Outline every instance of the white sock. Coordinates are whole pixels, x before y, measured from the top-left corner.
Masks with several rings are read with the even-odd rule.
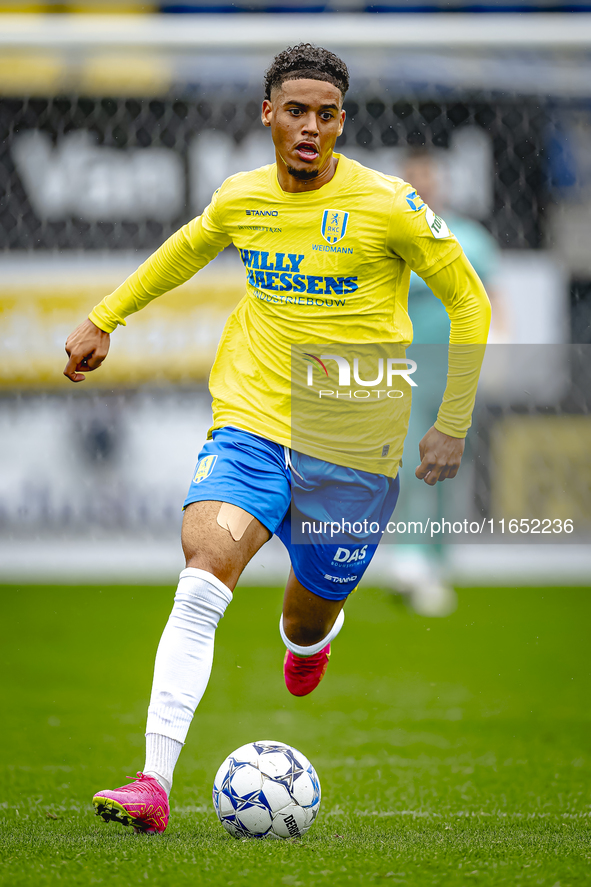
[[[280,618],[279,628],[281,637],[285,645],[294,655],[302,657],[308,657],[314,655],[319,652],[339,634],[344,622],[344,610],[341,610],[338,615],[333,626],[325,638],[313,645],[309,646],[299,646],[288,639],[285,633],[283,623],[283,614]]]
[[[169,796],[171,790],[173,778],[173,772],[183,746],[180,742],[167,736],[155,733],[146,733],[146,762],[143,770],[144,774],[155,778]]]
[[[183,744],[195,711],[205,691],[210,675],[213,658],[215,630],[227,606],[232,599],[232,592],[211,573],[195,568],[187,568],[181,572],[173,608],[161,638],[156,657],[151,697],[148,713],[146,734],[157,734]],[[158,746],[158,766],[151,758],[146,766],[157,773],[162,766],[169,768],[163,776],[172,783],[173,758],[171,747],[165,748],[159,744],[159,740],[149,740]]]

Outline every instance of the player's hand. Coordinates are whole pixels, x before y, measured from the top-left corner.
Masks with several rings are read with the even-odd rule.
[[[69,358],[63,374],[73,382],[79,382],[85,379],[84,373],[98,368],[107,356],[110,345],[110,334],[100,330],[91,320],[87,319],[71,333],[64,346]]]
[[[429,485],[433,486],[439,481],[455,477],[459,469],[466,441],[462,438],[455,438],[441,432],[432,425],[420,442],[419,449],[421,464],[416,468],[415,475],[418,479],[422,479]]]

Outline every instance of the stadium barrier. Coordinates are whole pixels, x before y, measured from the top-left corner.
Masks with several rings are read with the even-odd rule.
[[[132,319],[117,337],[107,366],[85,382],[87,393],[70,391],[61,375],[64,337],[98,299],[112,288],[170,233],[201,210],[226,175],[273,160],[270,143],[259,122],[262,69],[287,40],[310,39],[342,52],[352,68],[353,84],[346,103],[347,125],[339,145],[346,154],[387,173],[400,174],[408,154],[418,146],[430,147],[448,184],[449,207],[484,224],[501,248],[498,289],[510,319],[500,341],[591,343],[591,257],[584,234],[591,223],[591,173],[585,153],[590,129],[589,17],[477,18],[458,16],[382,18],[263,18],[252,19],[203,17],[190,24],[181,17],[74,21],[57,16],[50,23],[14,17],[0,35],[5,58],[0,65],[0,180],[7,199],[0,206],[0,274],[2,419],[17,449],[0,497],[0,521],[18,535],[35,528],[51,535],[84,522],[86,532],[119,528],[160,533],[174,511],[173,498],[182,496],[180,476],[172,482],[149,448],[138,455],[135,426],[159,447],[163,440],[153,434],[154,417],[167,414],[171,439],[185,432],[184,410],[196,408],[200,430],[207,425],[207,403],[185,398],[186,390],[204,384],[224,319],[242,295],[243,270],[235,255],[224,255],[191,282]],[[570,366],[567,388],[524,406],[518,398],[498,403],[489,391],[477,418],[484,447],[474,497],[483,514],[493,514],[492,465],[509,466],[511,446],[525,458],[519,422],[565,416],[560,453],[570,453],[590,405],[584,360],[581,372]],[[67,427],[80,450],[78,459],[54,463],[51,474],[35,459],[35,475],[44,477],[41,491],[31,492],[31,464],[19,459],[18,440],[34,432],[42,414],[47,452],[57,448]],[[84,493],[98,503],[88,517],[83,502],[67,503],[72,472],[83,479]],[[548,443],[540,463],[555,472],[557,448]],[[187,477],[198,445],[196,440],[181,459]],[[551,443],[551,421],[536,432]],[[151,359],[138,360],[147,342]],[[87,404],[101,405],[96,416]],[[154,480],[147,496],[145,478]]]

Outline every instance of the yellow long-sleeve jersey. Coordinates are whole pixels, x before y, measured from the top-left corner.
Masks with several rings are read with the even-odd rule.
[[[310,354],[333,353],[338,345],[406,346],[412,342],[412,327],[406,308],[411,269],[424,278],[446,307],[451,321],[450,373],[436,428],[455,437],[464,437],[471,420],[480,363],[490,320],[490,305],[483,286],[445,223],[425,205],[410,184],[372,170],[337,154],[337,172],[327,184],[314,191],[287,193],[279,187],[275,164],[228,178],[201,215],[176,232],[129,279],[91,311],[90,319],[107,333],[156,297],[186,281],[231,242],[238,248],[246,270],[246,293],[226,323],[210,377],[215,428],[231,424],[287,446],[292,446],[292,348],[310,346]],[[405,393],[388,418],[388,428],[374,438],[389,442],[340,451],[339,446],[325,448],[298,432],[297,448],[311,456],[394,477],[399,467],[411,402]]]

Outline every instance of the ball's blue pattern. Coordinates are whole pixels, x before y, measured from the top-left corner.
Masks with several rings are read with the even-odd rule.
[[[311,779],[312,783],[314,787],[314,795],[313,800],[309,806],[312,807],[319,805],[321,794],[320,784],[316,773],[313,767],[311,765],[307,771]]]
[[[258,798],[259,804],[266,809],[272,814],[272,808],[270,804],[265,795],[264,788],[259,792]]]
[[[229,827],[229,831],[237,837],[254,837],[263,838],[271,834],[278,836],[274,828],[273,817],[279,813],[269,798],[273,796],[273,785],[283,787],[289,799],[288,805],[281,805],[281,810],[296,815],[297,809],[308,811],[304,824],[300,824],[296,834],[306,832],[318,813],[321,793],[319,781],[314,769],[306,760],[299,760],[297,751],[281,743],[255,742],[251,744],[252,752],[248,761],[235,757],[236,752],[228,757],[218,772],[213,788],[213,800],[216,813],[221,822]],[[244,768],[253,768],[260,773],[261,787],[252,791],[239,792],[234,785],[235,776]],[[305,773],[308,777],[313,789],[313,797],[309,804],[300,804],[292,794],[298,781]],[[281,754],[286,764],[281,773],[266,772],[265,757]],[[262,810],[267,816],[255,815],[246,826],[240,815],[254,809]],[[269,825],[257,831],[252,822],[266,825],[267,820]]]

